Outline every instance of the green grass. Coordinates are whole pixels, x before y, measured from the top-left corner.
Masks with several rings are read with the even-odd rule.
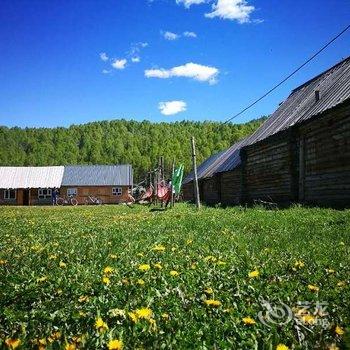
[[[191,206],[180,205],[165,212],[149,212],[149,208],[117,206],[83,207],[0,208],[0,346],[5,347],[5,339],[20,339],[22,349],[39,348],[39,338],[43,349],[61,349],[70,344],[78,348],[105,349],[111,339],[120,339],[126,349],[274,349],[281,343],[292,349],[327,349],[334,343],[340,348],[346,348],[350,322],[350,212],[321,209],[307,209],[298,207],[279,211],[269,211],[262,208],[244,209],[203,208],[199,213]],[[275,306],[288,305],[294,312],[294,319],[284,325],[271,323],[270,327],[262,323],[257,315],[264,310],[262,299]],[[130,313],[145,307],[151,313],[133,321]],[[327,309],[312,316],[317,301],[327,303]],[[99,316],[108,325],[108,329],[97,329],[95,323]],[[310,308],[301,312],[297,302],[309,302]],[[209,299],[218,300],[222,305],[206,305],[204,301]],[[246,325],[242,319],[248,316],[255,320],[256,324]],[[140,264],[150,265],[150,269],[144,272],[139,269]],[[346,332],[341,336],[334,331],[337,325]],[[247,275],[257,269],[259,277],[251,278]],[[114,268],[112,273],[103,273],[106,266]],[[110,285],[103,284],[103,276],[108,276]],[[318,287],[319,291],[311,291],[307,285]],[[178,272],[179,276],[170,276],[173,270]]]

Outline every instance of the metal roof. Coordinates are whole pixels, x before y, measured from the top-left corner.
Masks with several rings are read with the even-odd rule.
[[[327,110],[332,108],[350,98],[350,56],[334,66],[293,90],[285,102],[281,104],[279,108],[267,119],[265,123],[252,134],[248,144],[253,144],[303,121],[307,120]],[[320,97],[317,102],[315,96],[315,91],[319,91]]]
[[[132,169],[131,165],[73,165],[69,166],[65,166],[63,179],[62,182],[62,186],[131,186],[133,183],[133,176]]]
[[[64,166],[31,167],[8,167],[0,167],[0,188],[8,189],[23,188],[49,188],[60,187],[64,171]]]
[[[342,103],[350,98],[350,56],[332,67],[293,90],[285,102],[250,136],[236,143],[228,149],[213,156],[204,161],[198,168],[198,179],[212,176],[213,174],[232,170],[241,164],[240,151],[243,147],[250,145],[263,140],[279,132],[287,129],[298,123],[302,122]],[[184,183],[189,182],[193,180],[193,171],[186,178]],[[315,93],[316,89],[319,91],[320,97],[316,102]]]

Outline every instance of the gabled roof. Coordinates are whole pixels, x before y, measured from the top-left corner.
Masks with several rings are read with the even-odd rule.
[[[64,170],[63,166],[32,167],[8,167],[0,167],[0,188],[6,189],[25,188],[49,188],[60,187],[62,181]]]
[[[318,115],[342,103],[350,98],[350,56],[332,67],[293,90],[285,102],[250,136],[236,143],[228,149],[217,154],[209,158],[199,166],[198,178],[209,177],[216,173],[233,170],[241,164],[240,151],[243,147],[250,145],[263,140],[277,133]],[[188,183],[193,180],[193,173],[190,173],[186,178]],[[315,90],[319,91],[320,97],[317,102],[315,98]],[[215,157],[215,162],[211,160]]]
[[[133,183],[133,176],[132,169],[131,165],[73,165],[69,166],[65,166],[64,174],[62,182],[62,186],[131,186]]]

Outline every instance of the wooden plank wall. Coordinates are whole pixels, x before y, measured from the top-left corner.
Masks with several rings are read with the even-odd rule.
[[[213,177],[201,180],[202,185],[202,189],[201,193],[202,195],[201,200],[205,203],[210,205],[219,203],[220,201],[219,183],[219,179],[218,176],[213,176]]]
[[[256,144],[246,147],[244,151],[245,153],[243,165],[243,201],[248,202],[252,202],[255,200],[261,200],[274,202],[282,204],[291,202],[296,199],[293,190],[294,179],[291,170],[295,165],[293,163],[295,157],[293,153],[294,149],[290,147],[293,134],[291,130],[284,132]]]
[[[298,141],[300,145],[299,163],[303,165],[299,168],[299,200],[309,204],[327,206],[331,206],[350,207],[350,103],[328,113],[323,117],[306,124],[299,127],[299,136]]]
[[[221,203],[225,205],[237,205],[240,203],[241,191],[241,169],[240,167],[232,171],[222,172],[219,177],[220,184],[220,188],[221,196],[220,194]]]

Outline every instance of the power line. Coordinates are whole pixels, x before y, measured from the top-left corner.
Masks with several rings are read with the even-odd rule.
[[[301,65],[297,68],[280,82],[272,88],[265,93],[259,98],[250,104],[238,113],[226,120],[224,123],[225,124],[239,116],[259,102],[275,90],[294,75],[311,61],[329,46],[350,28],[350,24],[345,28],[338,34],[320,49]]]

